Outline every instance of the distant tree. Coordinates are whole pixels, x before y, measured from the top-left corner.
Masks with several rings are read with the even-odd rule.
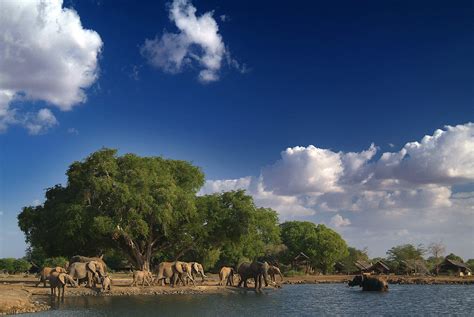
[[[23,273],[28,271],[31,267],[31,263],[24,259],[16,259],[14,263],[14,273]]]
[[[0,271],[8,272],[9,274],[22,273],[27,271],[30,269],[31,265],[28,261],[23,259],[7,258],[4,258],[0,259]]]
[[[456,255],[452,253],[451,253],[445,257],[448,259],[462,263],[464,263],[463,259],[459,256]]]
[[[16,259],[14,258],[1,258],[0,261],[0,271],[4,271],[10,273],[14,273],[15,271],[15,263]]]
[[[405,266],[408,265],[416,270],[417,266],[424,262],[423,256],[426,251],[421,244],[417,248],[411,244],[402,245],[396,246],[387,251],[387,261],[392,271],[401,273],[408,268]],[[407,273],[406,271],[402,273]]]
[[[353,247],[348,247],[348,255],[341,260],[340,262],[343,264],[345,273],[351,273],[357,271],[357,267],[353,264],[357,261],[364,261],[369,262],[368,251],[366,247],[362,250],[357,249]]]
[[[474,272],[474,259],[470,259],[468,260],[467,260],[465,264]]]
[[[335,263],[348,255],[347,245],[340,235],[334,231],[321,224],[317,225],[311,222],[290,221],[281,224],[281,230],[282,242],[286,245],[288,249],[285,259],[289,264],[300,252],[305,253],[310,259],[313,265],[324,273],[332,272]]]
[[[433,242],[428,246],[428,250],[431,255],[427,262],[428,262],[432,270],[437,274],[439,273],[439,266],[443,260],[443,256],[445,252],[446,248],[445,245],[440,242]]]

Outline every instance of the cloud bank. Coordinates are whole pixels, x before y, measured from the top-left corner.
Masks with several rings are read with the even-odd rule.
[[[37,111],[27,111],[20,104],[25,101],[31,101],[40,100],[63,111],[71,110],[75,105],[85,102],[86,98],[85,89],[91,86],[96,80],[98,76],[98,57],[103,44],[99,35],[94,31],[83,28],[79,16],[76,11],[62,7],[62,0],[47,0],[42,1],[24,0],[20,1],[0,1],[0,132],[5,131],[11,124],[20,124],[27,128],[30,134],[40,134],[58,123],[50,109],[44,108]]]
[[[378,149],[373,143],[368,149],[357,152],[338,152],[313,146],[289,148],[282,152],[279,160],[264,168],[258,177],[249,176],[235,180],[208,180],[200,193],[205,194],[234,189],[245,189],[254,197],[257,205],[273,208],[279,212],[281,220],[304,219],[325,223],[340,230],[353,243],[361,246],[378,244],[371,240],[378,235],[387,240],[386,244],[415,240],[420,241],[443,238],[460,248],[458,241],[465,237],[464,249],[471,243],[474,230],[474,123],[469,123],[462,125],[450,126],[440,129],[416,142],[408,142],[397,152],[377,153]],[[459,187],[469,188],[460,192]]]
[[[195,67],[200,68],[198,78],[203,84],[219,80],[219,72],[224,61],[231,60],[230,64],[243,71],[246,69],[245,65],[240,66],[238,62],[231,58],[229,53],[224,44],[222,36],[219,33],[219,28],[217,23],[213,16],[213,12],[207,12],[199,16],[196,13],[196,8],[187,0],[174,0],[169,8],[169,18],[175,25],[178,30],[177,33],[164,32],[161,37],[157,37],[154,39],[146,39],[141,49],[141,53],[148,61],[153,66],[169,73],[178,73],[183,71],[187,67]]]

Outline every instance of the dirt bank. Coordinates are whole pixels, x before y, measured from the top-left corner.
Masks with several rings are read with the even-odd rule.
[[[386,275],[382,278],[386,278],[389,284],[422,284],[426,285],[443,284],[474,284],[474,276],[459,277],[449,276],[408,276]],[[286,277],[283,284],[307,284],[340,283],[346,283],[352,279],[353,275],[308,275],[302,276]]]
[[[241,290],[234,287],[228,287],[218,286],[218,280],[217,275],[210,274],[204,283],[197,282],[196,286],[179,287],[173,288],[166,286],[158,286],[130,287],[132,279],[130,274],[111,274],[113,281],[112,291],[104,293],[91,289],[83,287],[75,288],[67,287],[65,294],[66,297],[75,296],[114,296],[147,295],[186,294],[204,294],[229,293],[240,292]],[[50,291],[49,287],[44,288],[43,285],[35,287],[37,279],[33,277],[26,277],[16,276],[0,277],[0,314],[9,314],[40,311],[49,309],[51,304]],[[389,283],[394,284],[474,284],[474,277],[419,277],[395,276],[386,276]],[[283,284],[308,284],[331,283],[345,283],[353,278],[353,276],[347,275],[327,275],[315,276],[309,275],[305,276],[285,277]]]

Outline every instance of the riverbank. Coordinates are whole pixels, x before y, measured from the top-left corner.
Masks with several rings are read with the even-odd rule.
[[[118,273],[120,274],[111,274],[113,281],[112,291],[104,293],[84,287],[75,288],[67,287],[65,294],[66,297],[78,296],[115,296],[148,295],[187,294],[220,294],[241,292],[243,290],[233,287],[218,286],[218,276],[210,273],[208,278],[202,285],[199,281],[196,286],[179,287],[173,288],[166,286],[158,286],[130,287],[132,279],[130,274]],[[33,277],[26,277],[18,276],[0,277],[0,314],[13,314],[46,310],[51,307],[50,288],[41,286],[35,287],[37,279]],[[396,276],[388,276],[387,279],[390,284],[474,284],[474,277],[449,277],[445,276],[437,277],[418,277]],[[282,284],[312,284],[335,283],[345,283],[350,280],[353,276],[345,275],[327,275],[313,276],[303,276],[285,277]]]

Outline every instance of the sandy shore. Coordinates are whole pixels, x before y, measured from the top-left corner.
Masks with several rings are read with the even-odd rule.
[[[96,290],[83,287],[74,288],[68,287],[65,293],[65,297],[76,296],[118,296],[141,295],[190,294],[202,294],[229,293],[240,292],[241,288],[218,286],[218,279],[217,275],[209,274],[209,278],[203,283],[198,282],[196,286],[179,287],[173,288],[166,286],[158,286],[130,287],[132,279],[130,274],[111,274],[113,281],[112,292],[101,293]],[[40,311],[49,309],[51,303],[49,287],[44,288],[42,284],[38,287],[35,287],[37,279],[33,277],[26,277],[16,276],[0,277],[0,314],[10,314]],[[449,277],[445,276],[437,277],[418,277],[396,276],[386,276],[387,279],[390,284],[474,284],[474,276],[468,277]],[[286,277],[283,282],[278,281],[278,283],[285,284],[308,284],[331,283],[345,283],[353,277],[349,275],[329,275],[313,276],[304,276]]]

